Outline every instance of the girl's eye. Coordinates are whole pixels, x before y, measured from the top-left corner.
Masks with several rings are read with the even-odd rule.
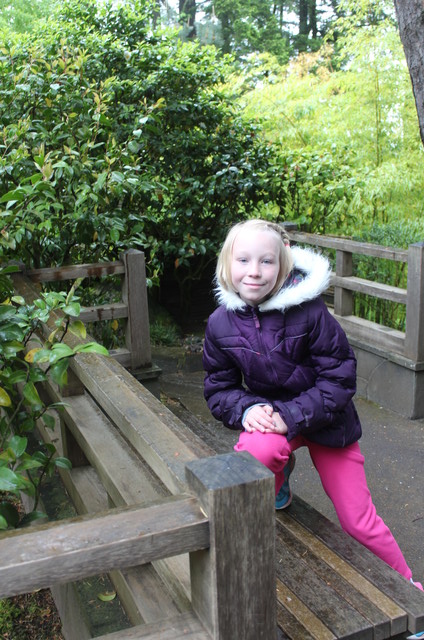
[[[270,265],[268,264],[273,264],[273,261],[270,259],[264,259],[263,262],[265,264]]]

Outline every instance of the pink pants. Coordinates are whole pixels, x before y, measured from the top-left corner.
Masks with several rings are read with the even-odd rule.
[[[299,436],[288,442],[285,436],[274,434],[263,434],[257,431],[250,433],[242,431],[238,442],[233,449],[237,451],[248,451],[275,474],[276,495],[283,483],[284,475],[283,470],[291,453],[302,446],[307,446],[314,465],[318,472],[324,489],[334,505],[338,518],[343,529],[402,575],[409,580],[412,574],[395,539],[389,529],[377,514],[367,483],[364,468],[364,458],[357,442],[345,448],[332,448],[310,442]]]

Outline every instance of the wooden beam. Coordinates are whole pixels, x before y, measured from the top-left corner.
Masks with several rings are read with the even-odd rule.
[[[222,640],[270,640],[276,637],[275,522],[275,480],[273,474],[247,452],[220,455],[204,460],[194,461],[187,466],[187,478],[190,488],[198,497],[211,522],[210,550],[190,554],[193,609],[212,637]]]
[[[74,265],[28,270],[24,273],[34,282],[39,282],[60,281],[88,277],[101,277],[109,275],[123,275],[125,271],[122,261]]]
[[[209,544],[209,524],[196,499],[186,496],[168,499],[144,508],[115,509],[95,516],[74,518],[60,524],[54,523],[40,526],[24,533],[18,532],[7,533],[0,540],[0,598],[7,597],[98,574],[111,570],[147,563],[152,560],[208,548]]]
[[[296,242],[321,247],[345,251],[352,253],[387,259],[395,261],[407,262],[408,258],[408,251],[402,249],[390,247],[386,247],[374,244],[355,241],[349,239],[329,236],[323,236],[316,234],[312,234],[294,231],[289,231],[290,238]]]

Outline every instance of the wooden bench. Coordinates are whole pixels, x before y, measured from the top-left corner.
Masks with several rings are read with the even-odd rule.
[[[298,496],[294,496],[292,504],[287,510],[276,512],[276,551],[277,613],[280,638],[298,639],[303,638],[325,639],[330,638],[405,638],[408,632],[413,633],[424,629],[424,594],[417,589],[360,544],[342,531],[340,527],[321,514]],[[200,420],[181,403],[164,395],[163,401],[195,435],[202,438],[211,449],[218,453],[230,450],[239,435],[213,422],[207,423]],[[186,385],[190,385],[190,375],[186,379]]]
[[[93,354],[81,354],[72,361],[74,381],[66,398],[67,405],[54,432],[40,429],[44,438],[51,441],[74,462],[72,472],[62,471],[63,481],[82,520],[44,527],[25,533],[29,554],[23,554],[25,540],[14,533],[4,536],[0,544],[2,596],[50,585],[61,615],[66,639],[84,640],[95,635],[88,622],[69,604],[77,601],[73,587],[63,584],[82,576],[107,570],[133,627],[101,636],[106,640],[130,638],[168,639],[187,638],[233,640],[312,639],[323,640],[340,638],[385,640],[424,629],[424,595],[303,501],[295,497],[290,509],[275,516],[273,508],[273,479],[269,471],[244,454],[222,454],[222,444],[211,431],[202,436],[202,427],[192,415],[177,417],[116,361]],[[21,275],[16,279],[20,291],[28,301],[32,287]],[[44,390],[54,402],[64,399],[56,387],[47,383]]]

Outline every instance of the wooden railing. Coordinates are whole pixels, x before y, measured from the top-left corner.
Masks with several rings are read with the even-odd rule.
[[[236,637],[252,640],[274,638],[276,633],[274,475],[248,454],[225,454],[218,456],[198,439],[157,399],[152,395],[117,360],[92,353],[81,353],[72,358],[69,368],[74,380],[62,391],[51,381],[44,382],[38,392],[48,400],[65,404],[57,414],[55,430],[47,429],[41,420],[38,427],[43,439],[54,444],[59,455],[66,455],[72,463],[72,470],[60,470],[63,482],[80,517],[66,521],[36,526],[27,531],[4,533],[0,539],[0,598],[47,587],[51,588],[59,609],[67,640],[92,637],[80,612],[70,613],[69,581],[110,572],[134,628],[119,632],[119,638],[183,638],[190,630],[199,639],[232,640]],[[40,294],[25,274],[14,274],[15,291],[31,304]],[[60,316],[53,311],[39,338],[46,339]],[[68,333],[65,340],[72,347],[84,341]],[[180,554],[189,554],[189,562]]]
[[[290,225],[285,225],[293,242],[322,248],[336,250],[336,267],[331,279],[331,284],[334,288],[334,314],[342,325],[348,335],[383,351],[392,353],[408,359],[416,363],[424,363],[424,242],[411,244],[408,250],[387,247],[345,239],[298,232]],[[353,314],[353,297],[355,292],[406,305],[406,331],[402,332],[358,317]],[[406,263],[408,269],[407,290],[357,277],[353,273],[353,254],[363,255]]]
[[[52,402],[64,402],[53,431],[40,424],[40,435],[70,459],[74,468],[58,470],[79,516],[75,519],[42,525],[26,531],[4,533],[0,538],[0,598],[47,586],[51,587],[62,621],[66,640],[97,637],[86,624],[69,581],[108,571],[133,627],[101,636],[101,640],[184,638],[189,636],[201,640],[270,640],[276,638],[277,622],[283,637],[296,639],[313,636],[317,629],[324,638],[396,638],[408,628],[414,632],[423,627],[424,609],[421,592],[310,507],[295,500],[293,518],[279,515],[277,543],[275,526],[273,474],[246,453],[217,454],[116,361],[93,353],[78,353],[69,364],[75,380],[63,395],[53,382],[46,382],[41,390]],[[39,293],[25,275],[15,274],[15,289],[30,304]],[[47,338],[58,317],[53,313],[41,337]],[[65,338],[72,348],[78,340],[74,335]]]
[[[122,280],[121,294],[121,301],[107,304],[85,307],[78,318],[85,323],[125,318],[125,347],[111,351],[111,355],[124,366],[134,372],[143,373],[145,378],[158,376],[158,369],[152,364],[147,293],[144,252],[132,249],[125,252],[119,261],[48,268],[25,270],[25,274],[35,283],[44,282],[55,282],[89,277],[98,278],[109,276],[121,276]]]

